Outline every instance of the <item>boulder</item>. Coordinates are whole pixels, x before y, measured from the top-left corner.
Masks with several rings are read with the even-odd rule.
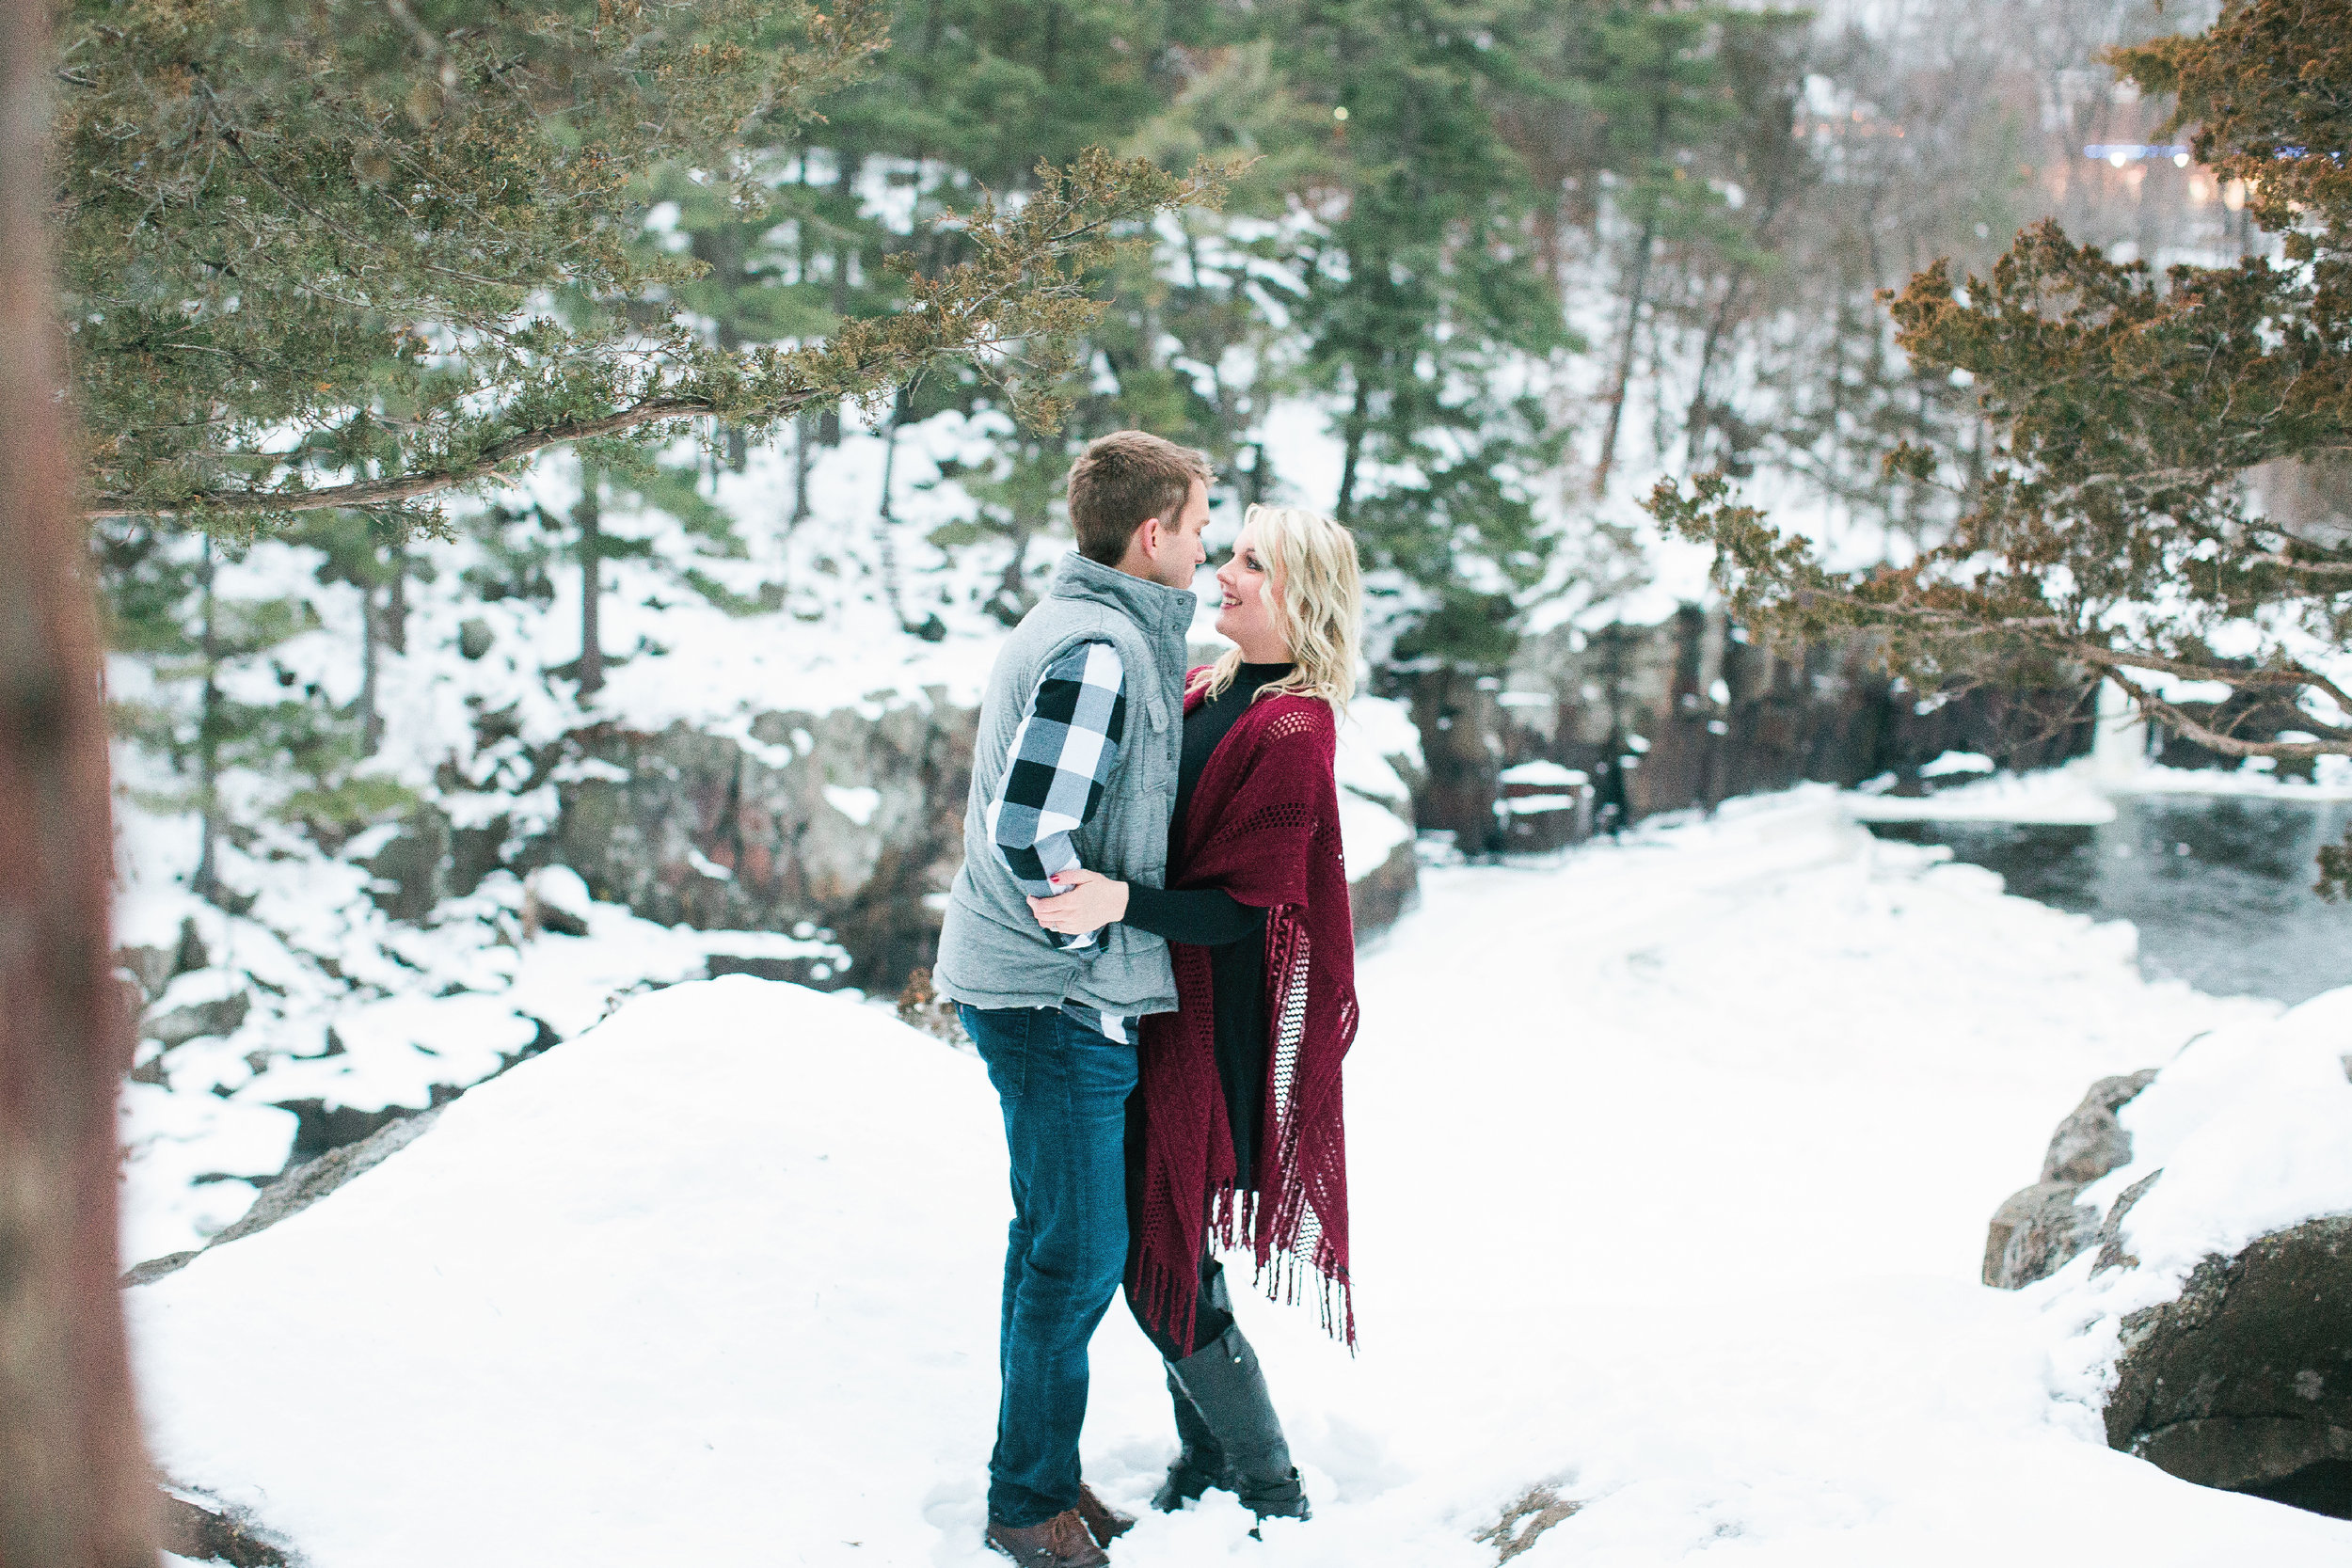
[[[159,1040],[168,1050],[200,1037],[228,1035],[242,1024],[250,1007],[250,994],[241,989],[220,998],[192,1003],[172,1008],[143,1022],[141,1037]]]
[[[163,1547],[176,1557],[198,1562],[226,1562],[233,1568],[284,1568],[300,1559],[290,1556],[287,1547],[256,1523],[249,1512],[171,1490],[160,1492],[156,1517]]]
[[[1397,845],[1378,866],[1349,883],[1352,924],[1359,942],[1390,927],[1419,899],[1418,863],[1414,842],[1409,837]]]
[[[117,968],[131,976],[141,993],[141,1006],[158,996],[174,974],[178,951],[176,946],[153,945],[126,945],[117,948],[114,956]]]
[[[2010,1290],[2045,1276],[2093,1243],[2101,1228],[2098,1211],[2074,1201],[2081,1189],[2080,1183],[2044,1181],[2019,1191],[2002,1204],[1990,1224],[1982,1271],[1984,1284]]]
[[[396,920],[422,924],[450,891],[446,878],[446,863],[450,847],[450,820],[443,812],[428,804],[416,807],[365,863],[372,876],[370,896],[386,914]]]
[[[564,763],[553,771],[561,810],[553,834],[522,850],[518,862],[574,866],[597,897],[625,904],[644,918],[709,929],[831,929],[850,954],[862,983],[883,992],[930,961],[946,890],[961,862],[965,798],[977,714],[935,689],[920,700],[891,695],[823,713],[784,711],[757,714],[736,735],[712,735],[681,723],[651,735],[599,725],[566,736]]]
[[[1984,1284],[2012,1290],[2049,1275],[2076,1255],[2106,1240],[2112,1243],[2113,1228],[2146,1183],[2122,1196],[2104,1223],[2097,1210],[2074,1201],[2086,1186],[2131,1161],[2131,1140],[2116,1114],[2156,1078],[2155,1069],[2098,1080],[2055,1132],[2045,1155],[2039,1181],[2006,1199],[1991,1221],[1982,1267]]]
[[[2130,1135],[2122,1128],[2116,1113],[2155,1079],[2156,1069],[2127,1075],[2106,1078],[2095,1083],[2076,1109],[2060,1123],[2046,1152],[2040,1181],[2087,1184],[2130,1162]]]
[[[535,870],[525,880],[524,928],[527,935],[544,930],[565,936],[583,937],[589,933],[588,914],[594,901],[580,875],[568,866],[551,865]]]
[[[400,1114],[361,1140],[340,1147],[288,1170],[260,1192],[247,1212],[206,1243],[208,1248],[244,1238],[298,1213],[353,1179],[378,1164],[431,1128],[440,1115],[440,1106],[416,1114]],[[122,1276],[124,1286],[145,1285],[176,1272],[199,1254],[196,1249],[144,1261]]]
[[[2352,1333],[2347,1333],[2347,1303],[2352,1303],[2352,1214],[2312,1219],[2256,1240],[2233,1258],[2210,1257],[2195,1270],[2177,1299],[2124,1317],[2117,1385],[2105,1412],[2109,1442],[2185,1481],[2265,1497],[2340,1518],[2352,1518]]]
[[[757,713],[732,733],[716,734],[681,722],[652,734],[604,724],[575,730],[539,760],[560,803],[552,832],[527,835],[504,862],[515,869],[572,867],[596,898],[622,904],[647,920],[705,929],[826,930],[852,958],[846,976],[761,963],[711,970],[818,984],[853,983],[888,996],[932,960],[946,894],[961,864],[977,711],[934,687],[918,698],[886,692],[824,712],[785,710]],[[1404,713],[1366,701],[1356,717],[1367,753],[1343,762],[1343,801],[1386,810],[1403,820],[1375,871],[1358,880],[1353,905],[1359,938],[1385,928],[1414,897],[1418,876],[1408,833],[1416,744]],[[543,892],[544,928],[563,930],[561,901]]]

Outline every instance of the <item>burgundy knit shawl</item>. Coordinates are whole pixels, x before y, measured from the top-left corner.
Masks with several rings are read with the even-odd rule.
[[[1280,692],[1259,698],[1236,721],[1204,766],[1182,821],[1172,825],[1168,886],[1174,889],[1221,888],[1239,902],[1265,909],[1267,1069],[1256,1172],[1241,1182],[1216,1057],[1211,966],[1207,948],[1170,942],[1180,1010],[1144,1019],[1139,1054],[1143,1129],[1137,1238],[1128,1281],[1144,1311],[1171,1339],[1190,1344],[1202,1254],[1212,1224],[1223,1246],[1249,1245],[1261,1282],[1277,1300],[1296,1300],[1305,1270],[1314,1274],[1326,1329],[1354,1346],[1355,1326],[1349,1274],[1341,1065],[1357,1030],[1353,933],[1334,775],[1336,721],[1322,700]],[[1198,688],[1186,694],[1187,714],[1204,699]]]

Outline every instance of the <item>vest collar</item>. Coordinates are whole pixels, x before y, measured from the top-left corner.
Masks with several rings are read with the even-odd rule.
[[[1198,598],[1190,588],[1173,588],[1120,571],[1071,551],[1059,562],[1048,596],[1092,601],[1120,610],[1149,635],[1184,637],[1198,609]]]

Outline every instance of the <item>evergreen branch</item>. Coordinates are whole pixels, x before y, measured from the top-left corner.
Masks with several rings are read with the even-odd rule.
[[[2095,473],[2071,482],[2044,496],[2037,496],[2035,500],[2053,510],[2063,509],[2096,488],[2118,488],[2127,485],[2152,486],[2179,483],[2210,485],[2234,472],[2234,466],[2203,465]]]
[[[2185,737],[2218,753],[2241,758],[2264,756],[2285,760],[2308,760],[2326,755],[2352,754],[2352,736],[2330,726],[2313,726],[2328,729],[2342,739],[2307,742],[2249,741],[2216,729],[2183,711],[2126,674],[2116,665],[2107,665],[2102,673],[2117,683],[2144,713],[2159,719]]]
[[[486,446],[467,461],[445,467],[304,490],[214,490],[194,492],[170,506],[137,502],[122,498],[99,497],[82,513],[87,521],[143,515],[179,518],[267,515],[340,508],[361,509],[401,503],[432,492],[488,478],[503,466],[556,445],[612,436],[662,420],[710,413],[707,399],[649,399],[600,417],[532,429]]]
[[[2242,559],[2245,562],[2327,578],[2352,578],[2352,562],[2333,561],[2303,561],[2274,552],[2249,554]]]
[[[259,182],[293,209],[312,219],[326,234],[364,252],[369,243],[313,205],[306,202],[270,177],[263,166],[249,153],[239,132],[219,116],[217,99],[210,86],[199,79],[199,86],[206,101],[207,116],[222,138]],[[425,260],[417,261],[423,271],[469,284],[501,290],[512,289],[512,283],[467,272]]]
[[[206,487],[163,496],[101,494],[84,509],[85,518],[246,516],[396,505],[437,491],[474,483],[549,447],[629,434],[665,421],[716,414],[752,425],[780,420],[826,399],[875,396],[877,388],[910,380],[942,356],[979,359],[1025,341],[1056,341],[1093,319],[1102,308],[1084,294],[1082,269],[1124,244],[1106,237],[1114,227],[1172,206],[1213,204],[1224,195],[1220,175],[1206,166],[1181,180],[1138,160],[1120,162],[1091,152],[1070,171],[1040,170],[1044,189],[1009,218],[991,203],[961,222],[982,255],[934,278],[913,275],[912,307],[890,318],[850,322],[826,344],[780,356],[757,348],[704,369],[704,374],[601,413],[532,423],[437,464],[424,463],[394,475],[313,487]]]
[[[2139,706],[2196,740],[2226,754],[2295,760],[2328,754],[2352,754],[2352,731],[2301,714],[2307,731],[2328,737],[2315,742],[2249,741],[2216,731],[2154,695],[2123,672],[2139,670],[2223,684],[2235,690],[2319,691],[2351,713],[2352,698],[2337,681],[2298,662],[2246,668],[2185,660],[2147,650],[2122,649],[2082,638],[2057,616],[1994,618],[1964,610],[1893,603],[1818,586],[1797,590],[1793,599],[1832,604],[1877,626],[1903,624],[1933,628],[1942,636],[1962,640],[2010,636],[2113,677]]]

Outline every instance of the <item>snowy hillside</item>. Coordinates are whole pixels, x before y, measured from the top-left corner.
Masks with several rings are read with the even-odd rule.
[[[1865,836],[1825,791],[1804,790],[1543,865],[1448,869],[1361,966],[1365,1025],[1348,1073],[1361,1357],[1323,1341],[1310,1313],[1245,1301],[1318,1514],[1253,1542],[1231,1499],[1144,1523],[1118,1550],[1125,1568],[1225,1560],[1404,1568],[1493,1563],[1498,1544],[1474,1540],[1532,1494],[1575,1505],[1520,1516],[1521,1562],[1639,1567],[1692,1560],[1823,1568],[2110,1560],[2145,1568],[2329,1564],[2352,1559],[2352,1526],[2186,1484],[2105,1448],[2080,1387],[2075,1318],[1975,1283],[1987,1217],[2090,1078],[2163,1063],[2198,1031],[2262,1029],[2278,1009],[2140,980],[2128,934],[2001,895],[1991,875]],[[996,1113],[978,1062],[847,999],[737,977],[663,990],[458,1101],[424,1136],[320,1205],[129,1295],[147,1412],[165,1471],[331,1568],[419,1563],[977,1564],[1005,1197]],[[1098,1337],[1088,1474],[1113,1499],[1137,1505],[1174,1447],[1156,1362],[1119,1308]]]

